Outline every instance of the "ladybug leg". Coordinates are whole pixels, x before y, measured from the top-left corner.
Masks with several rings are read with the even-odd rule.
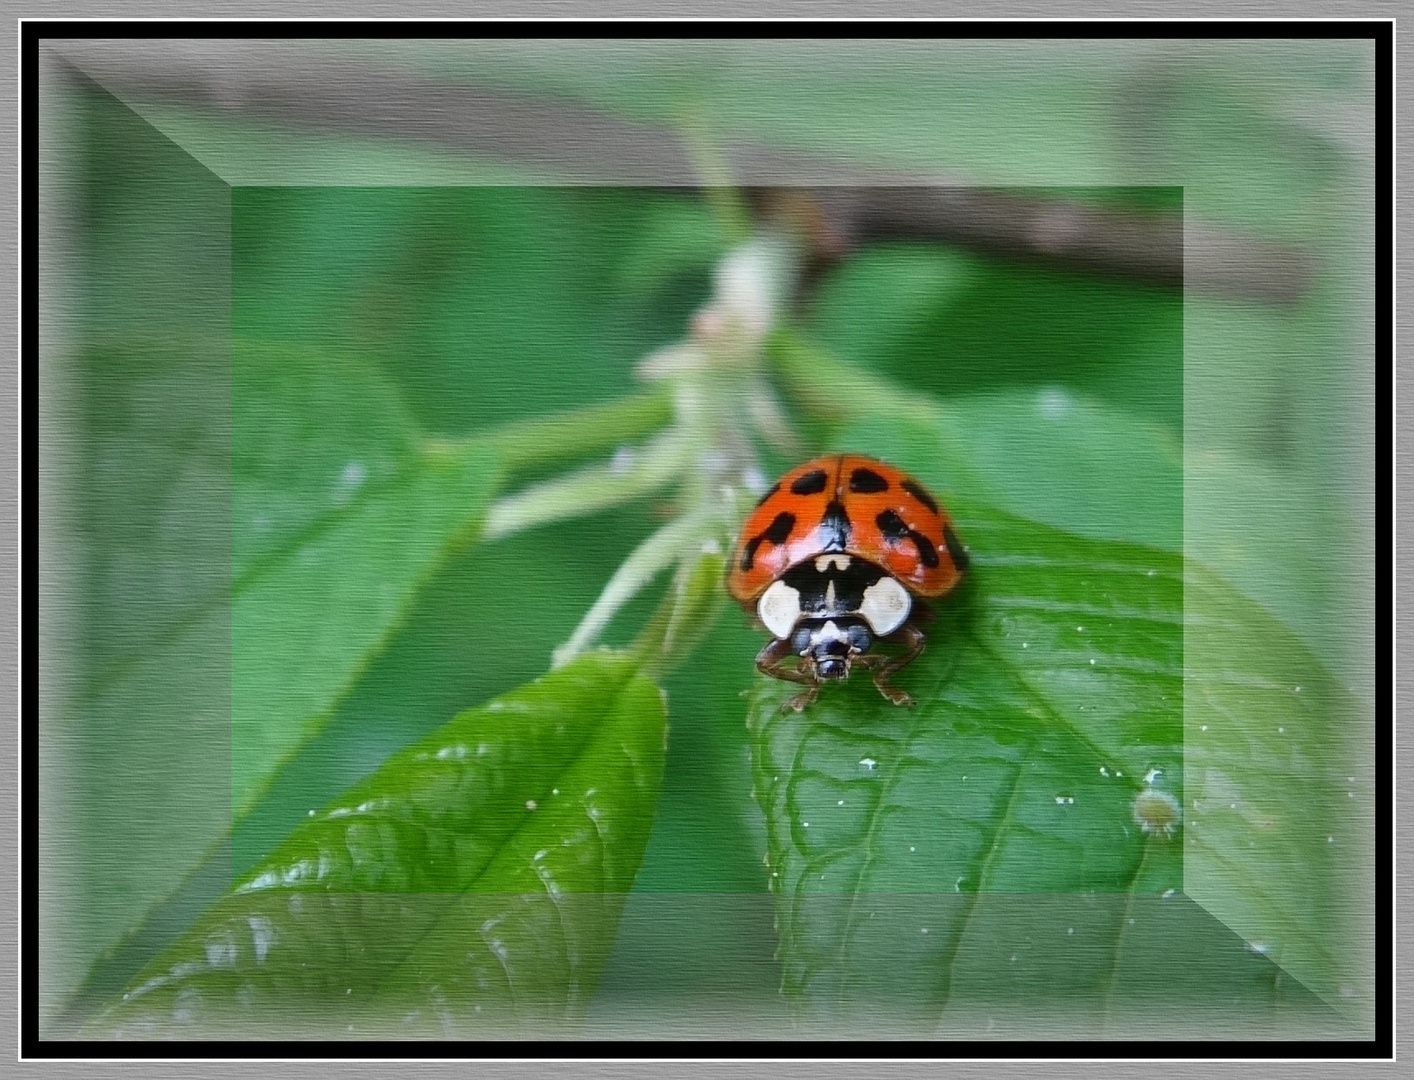
[[[857,662],[867,668],[874,669],[874,684],[881,694],[895,705],[915,705],[914,699],[903,690],[888,684],[889,677],[914,660],[923,650],[925,637],[921,630],[908,621],[885,640],[903,645],[906,651],[899,656],[890,657],[877,653],[872,653],[859,657]]]
[[[814,703],[818,695],[819,683],[812,683],[809,688],[785,702],[781,707],[780,712],[794,711],[800,712],[810,705]]]
[[[806,684],[808,689],[785,702],[781,708],[782,712],[792,710],[799,712],[814,702],[818,694],[819,684],[814,678],[798,668],[787,664],[794,654],[787,639],[774,639],[761,650],[756,658],[756,667],[765,674],[783,680]]]

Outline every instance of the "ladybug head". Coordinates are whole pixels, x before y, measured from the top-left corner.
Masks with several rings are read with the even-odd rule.
[[[873,636],[864,620],[856,617],[845,617],[803,620],[795,629],[791,638],[792,647],[802,658],[802,668],[813,673],[818,681],[845,680],[849,676],[852,659],[873,647]]]

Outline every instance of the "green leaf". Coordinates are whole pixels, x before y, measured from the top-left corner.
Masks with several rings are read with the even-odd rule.
[[[717,241],[713,218],[680,194],[617,187],[463,186],[419,188],[243,188],[232,196],[233,322],[236,334],[366,357],[396,386],[427,434],[457,439],[514,420],[532,419],[593,403],[608,403],[642,388],[632,371],[642,357],[681,337],[686,320],[708,295],[708,275],[680,275],[656,283],[639,246],[645,225],[658,215],[676,222],[675,235],[700,254]]]
[[[349,512],[369,491],[386,487],[417,460],[416,429],[393,386],[366,363],[342,354],[290,348],[271,343],[239,339],[233,344],[232,383],[232,575],[239,582],[260,560],[290,549],[322,521]]]
[[[295,353],[258,344],[239,343],[233,363],[233,563],[236,571],[231,608],[232,809],[244,814],[282,760],[323,724],[331,708],[406,612],[418,588],[449,548],[474,528],[498,477],[492,454],[473,443],[450,453],[421,449],[395,389],[358,361],[311,352]]]
[[[844,447],[868,446],[885,459],[914,454],[925,445],[940,488],[1027,518],[1092,538],[1129,540],[1183,552],[1219,573],[1244,594],[1264,604],[1353,687],[1361,683],[1363,635],[1359,598],[1362,552],[1351,515],[1321,490],[1308,470],[1264,464],[1260,456],[1211,447],[1195,449],[1187,430],[1182,445],[1165,427],[1058,386],[967,395],[940,401],[908,394],[837,359],[813,343],[782,333],[773,344],[780,374],[811,409],[837,422],[833,441]],[[810,382],[844,388],[835,401]],[[1241,443],[1235,420],[1224,429],[1230,441]],[[1227,397],[1241,397],[1239,380],[1232,380]],[[1211,444],[1213,431],[1199,430],[1198,442]]]
[[[1091,538],[1127,540],[1175,551],[1182,550],[1184,522],[1182,446],[1167,429],[1054,386],[1035,391],[1010,391],[939,402],[939,425],[947,432],[949,445],[965,449],[969,466],[985,485],[987,500],[1000,509]]]
[[[612,943],[624,894],[630,889],[647,839],[662,769],[665,729],[662,693],[622,655],[598,653],[459,716],[428,738],[402,751],[301,827],[136,978],[125,995],[90,1023],[86,1033],[105,1037],[194,1036],[216,1032],[322,1030],[368,1034],[454,1037],[508,1030],[507,1024],[561,1022],[581,1015]]]
[[[690,660],[663,678],[672,708],[673,728],[653,830],[632,895],[627,899],[617,940],[585,1022],[608,1037],[778,1037],[791,1023],[781,997],[771,897],[766,891],[762,866],[765,845],[759,812],[751,799],[742,696],[754,673],[752,658],[762,643],[740,612],[728,611]]]
[[[656,198],[647,206],[617,269],[616,286],[627,295],[647,294],[685,278],[706,279],[727,246],[725,230],[711,208],[703,202]]]
[[[206,752],[175,775],[191,775],[217,808],[210,825],[213,836],[229,830],[230,844],[210,851],[195,879],[171,902],[153,910],[134,934],[91,969],[68,1015],[91,1012],[127,984],[139,969],[306,819],[310,809],[323,806],[379,767],[390,755],[428,736],[461,709],[504,693],[546,672],[552,648],[590,605],[634,540],[656,526],[646,506],[631,503],[612,512],[577,519],[573,530],[547,526],[461,550],[436,569],[393,634],[334,705],[327,723],[284,762],[248,814],[231,822],[229,814],[229,759]],[[627,607],[605,638],[610,645],[627,644],[652,611],[652,594]],[[744,738],[736,689],[745,688],[752,651],[730,668],[741,682],[725,695],[735,707],[730,729],[740,766]],[[694,704],[705,700],[700,690],[668,683],[676,705],[689,710],[678,720],[698,726]],[[709,829],[712,850],[739,851],[730,838],[715,838],[716,817],[698,823]],[[675,755],[701,753],[680,726],[672,748]],[[170,822],[183,823],[193,815],[190,795],[184,811],[172,810]],[[745,876],[753,878],[761,859],[742,855]],[[207,740],[228,740],[225,715]],[[488,604],[488,597],[515,597],[514,605]],[[493,647],[487,647],[488,617],[497,628]],[[160,830],[147,860],[160,853],[156,841],[172,833]],[[751,809],[741,783],[742,813]],[[560,443],[571,440],[572,432],[561,432]],[[127,843],[144,840],[136,830]],[[704,850],[699,833],[693,851]],[[165,761],[154,767],[174,771]]]
[[[1136,998],[1179,987],[1187,997],[1171,1004],[1199,1008],[1230,995],[1254,1009],[1317,1002],[1305,988],[1280,984],[1265,946],[1280,927],[1291,946],[1328,932],[1329,875],[1312,844],[1291,845],[1290,829],[1306,836],[1330,821],[1313,799],[1311,821],[1273,823],[1224,838],[1197,871],[1205,889],[1247,912],[1269,932],[1249,948],[1209,917],[1185,954],[1167,961],[1161,975],[1141,962],[1154,941],[1173,932],[1172,908],[1153,908],[1161,928],[1137,933],[1127,923],[1146,896],[1182,896],[1193,866],[1184,731],[1184,696],[1249,694],[1241,719],[1246,748],[1199,759],[1254,802],[1272,798],[1271,782],[1247,773],[1253,749],[1285,737],[1256,718],[1284,717],[1311,752],[1300,763],[1303,788],[1332,795],[1340,749],[1329,729],[1290,707],[1290,688],[1278,689],[1272,651],[1239,652],[1238,671],[1185,660],[1185,569],[1178,555],[1137,545],[1088,540],[954,498],[948,499],[974,563],[968,583],[941,604],[925,654],[897,678],[920,702],[915,709],[893,708],[859,675],[801,714],[779,711],[793,688],[762,678],[750,706],[756,790],[767,820],[771,884],[776,891],[785,989],[807,1017],[885,1017],[926,1028],[963,1022],[989,1001],[1005,999],[1032,1016],[1062,994],[1091,1019],[1119,1021]],[[1228,636],[1275,643],[1288,660],[1302,649],[1279,624],[1214,579],[1210,605],[1224,614]],[[1329,955],[1313,955],[1297,975],[1313,991],[1330,986]],[[948,489],[923,458],[899,460],[944,495]],[[1328,693],[1334,685],[1307,654],[1307,669]],[[1218,888],[1214,863],[1229,871]]]
[[[1183,297],[1176,291],[978,255],[942,245],[893,242],[869,246],[845,261],[824,280],[810,311],[810,332],[843,359],[889,377],[904,386],[943,398],[1024,387],[1040,390],[1059,386],[1090,397],[1102,396],[1177,433],[1183,422],[1184,380]]]
[[[1371,654],[1362,651],[1367,630],[1355,598],[1369,572],[1361,570],[1369,551],[1361,551],[1349,515],[1318,491],[1307,476],[1216,450],[1187,452],[1184,470],[1184,531],[1188,554],[1217,572],[1246,595],[1260,602],[1338,672],[1345,672],[1351,686],[1363,681],[1359,674]]]
[[[1190,562],[1185,583],[1185,887],[1190,896],[1323,998],[1344,1006],[1371,1003],[1361,972],[1367,976],[1374,958],[1363,953],[1357,928],[1369,896],[1364,890],[1374,817],[1372,764],[1363,761],[1371,738],[1360,722],[1370,713],[1299,641],[1258,604],[1238,594],[1213,573]]]
[[[71,205],[72,251],[54,326],[64,341],[46,378],[46,434],[41,592],[45,702],[41,711],[38,786],[47,793],[42,825],[46,853],[40,999],[44,1013],[66,998],[91,964],[216,843],[228,821],[229,617],[224,605],[230,579],[230,189],[111,97],[92,87],[60,100],[72,151],[55,157],[56,177]]]
[[[927,458],[941,490],[979,501],[1016,515],[1093,538],[1130,540],[1179,552],[1184,543],[1184,483],[1182,442],[1166,427],[1051,383],[1036,389],[1009,389],[938,399],[907,392],[840,360],[810,340],[782,330],[770,345],[780,375],[810,409],[837,422],[832,441],[845,448],[869,447],[884,460],[902,460],[928,446]],[[838,402],[820,388],[838,387]]]

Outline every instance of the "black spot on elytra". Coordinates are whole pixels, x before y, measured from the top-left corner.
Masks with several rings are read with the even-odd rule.
[[[936,548],[929,538],[913,529],[894,510],[890,509],[882,512],[876,517],[876,523],[886,539],[893,542],[899,542],[905,539],[912,541],[924,565],[932,569],[940,564]]]
[[[910,494],[935,514],[939,512],[937,504],[930,494],[923,487],[913,480],[909,479],[902,482],[902,487]]]
[[[756,506],[759,507],[776,494],[780,488],[780,483],[777,482],[759,498]]]
[[[821,469],[816,469],[802,475],[791,484],[791,492],[796,495],[814,495],[823,491],[828,479],[825,471]]]
[[[743,573],[752,569],[756,551],[762,543],[768,541],[777,547],[786,541],[794,527],[796,519],[794,514],[783,511],[776,516],[765,530],[745,543],[740,566]]]
[[[796,519],[794,514],[783,511],[776,516],[768,527],[759,535],[758,540],[767,540],[778,546],[785,542],[795,525]]]
[[[888,490],[889,484],[885,477],[870,469],[861,467],[853,470],[849,484],[849,490],[853,493],[868,494],[879,493]]]
[[[936,549],[932,542],[923,534],[910,530],[909,537],[914,543],[918,550],[920,558],[924,565],[930,568],[936,568],[939,564],[940,560]]]
[[[762,541],[762,537],[758,536],[748,540],[744,546],[740,567],[742,572],[747,572],[751,570],[754,562],[754,556],[757,549]]]
[[[844,507],[838,499],[832,499],[827,506],[819,527],[820,552],[844,551],[848,548],[851,525]]]
[[[910,529],[900,516],[893,509],[887,509],[876,516],[876,523],[886,538],[895,541],[901,540],[909,534]]]
[[[952,528],[950,524],[944,524],[944,538],[948,552],[959,571],[965,571],[969,564],[969,557],[961,542]]]

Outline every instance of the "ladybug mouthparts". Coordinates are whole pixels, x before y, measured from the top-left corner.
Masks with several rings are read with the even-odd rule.
[[[803,620],[794,630],[790,638],[792,650],[814,668],[815,677],[822,680],[842,680],[848,678],[852,659],[870,649],[873,644],[873,636],[864,619],[846,616],[839,618],[811,619]]]

